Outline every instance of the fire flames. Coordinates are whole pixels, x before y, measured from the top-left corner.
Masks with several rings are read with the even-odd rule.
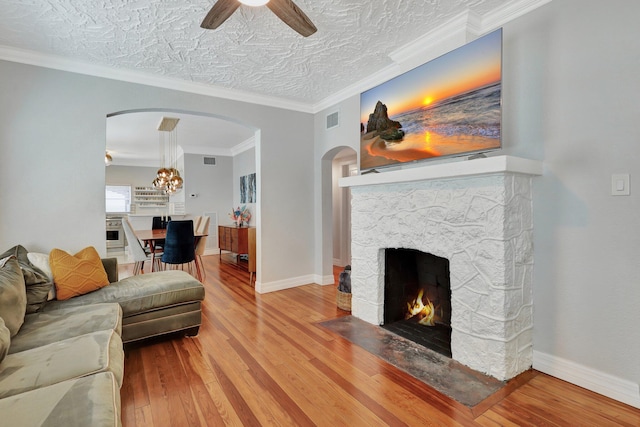
[[[412,303],[407,303],[408,309],[406,319],[414,318],[416,315],[419,320],[418,323],[423,325],[430,326],[435,326],[435,309],[433,304],[427,297],[427,305],[424,304],[423,299],[424,290],[420,290],[420,291],[416,299]]]

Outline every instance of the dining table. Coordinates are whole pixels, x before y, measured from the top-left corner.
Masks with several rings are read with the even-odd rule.
[[[143,246],[148,246],[151,254],[151,259],[152,271],[154,271],[155,263],[156,245],[160,244],[161,246],[166,238],[167,229],[148,229],[146,230],[134,230],[135,235],[139,240],[143,242]],[[206,232],[194,232],[195,244],[197,246],[199,239],[209,234]]]

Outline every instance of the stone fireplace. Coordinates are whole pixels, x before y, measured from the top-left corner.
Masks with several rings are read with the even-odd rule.
[[[400,248],[420,251],[448,260],[451,292],[451,358],[472,368],[502,380],[509,379],[528,369],[532,363],[532,273],[533,265],[532,176],[543,174],[541,162],[507,156],[489,158],[435,165],[343,178],[339,185],[351,188],[352,200],[352,315],[376,325],[385,324],[385,252],[387,248]]]

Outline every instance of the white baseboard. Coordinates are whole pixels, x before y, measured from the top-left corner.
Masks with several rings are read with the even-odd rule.
[[[335,284],[335,277],[332,275],[320,276],[322,275],[314,275],[315,278],[314,283],[322,285],[322,286],[331,285]]]
[[[255,287],[256,292],[263,293],[273,292],[300,286],[311,284],[329,285],[334,284],[334,279],[333,275],[324,276],[311,274],[308,275],[285,279],[277,281],[263,283],[259,282],[256,282]]]
[[[273,292],[300,286],[314,283],[314,275],[305,275],[307,276],[302,276],[265,283],[256,282],[255,288],[256,292],[260,293],[264,293]]]
[[[346,265],[343,261],[342,259],[338,259],[334,258],[333,261],[333,265],[336,266],[341,267],[345,267]]]
[[[640,385],[627,380],[604,373],[568,360],[537,351],[533,351],[533,368],[539,371],[579,386],[594,392],[640,409]]]

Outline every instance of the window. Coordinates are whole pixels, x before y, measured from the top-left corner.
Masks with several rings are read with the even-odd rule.
[[[122,186],[106,185],[106,212],[111,213],[126,213],[130,212],[131,198],[131,186]]]

